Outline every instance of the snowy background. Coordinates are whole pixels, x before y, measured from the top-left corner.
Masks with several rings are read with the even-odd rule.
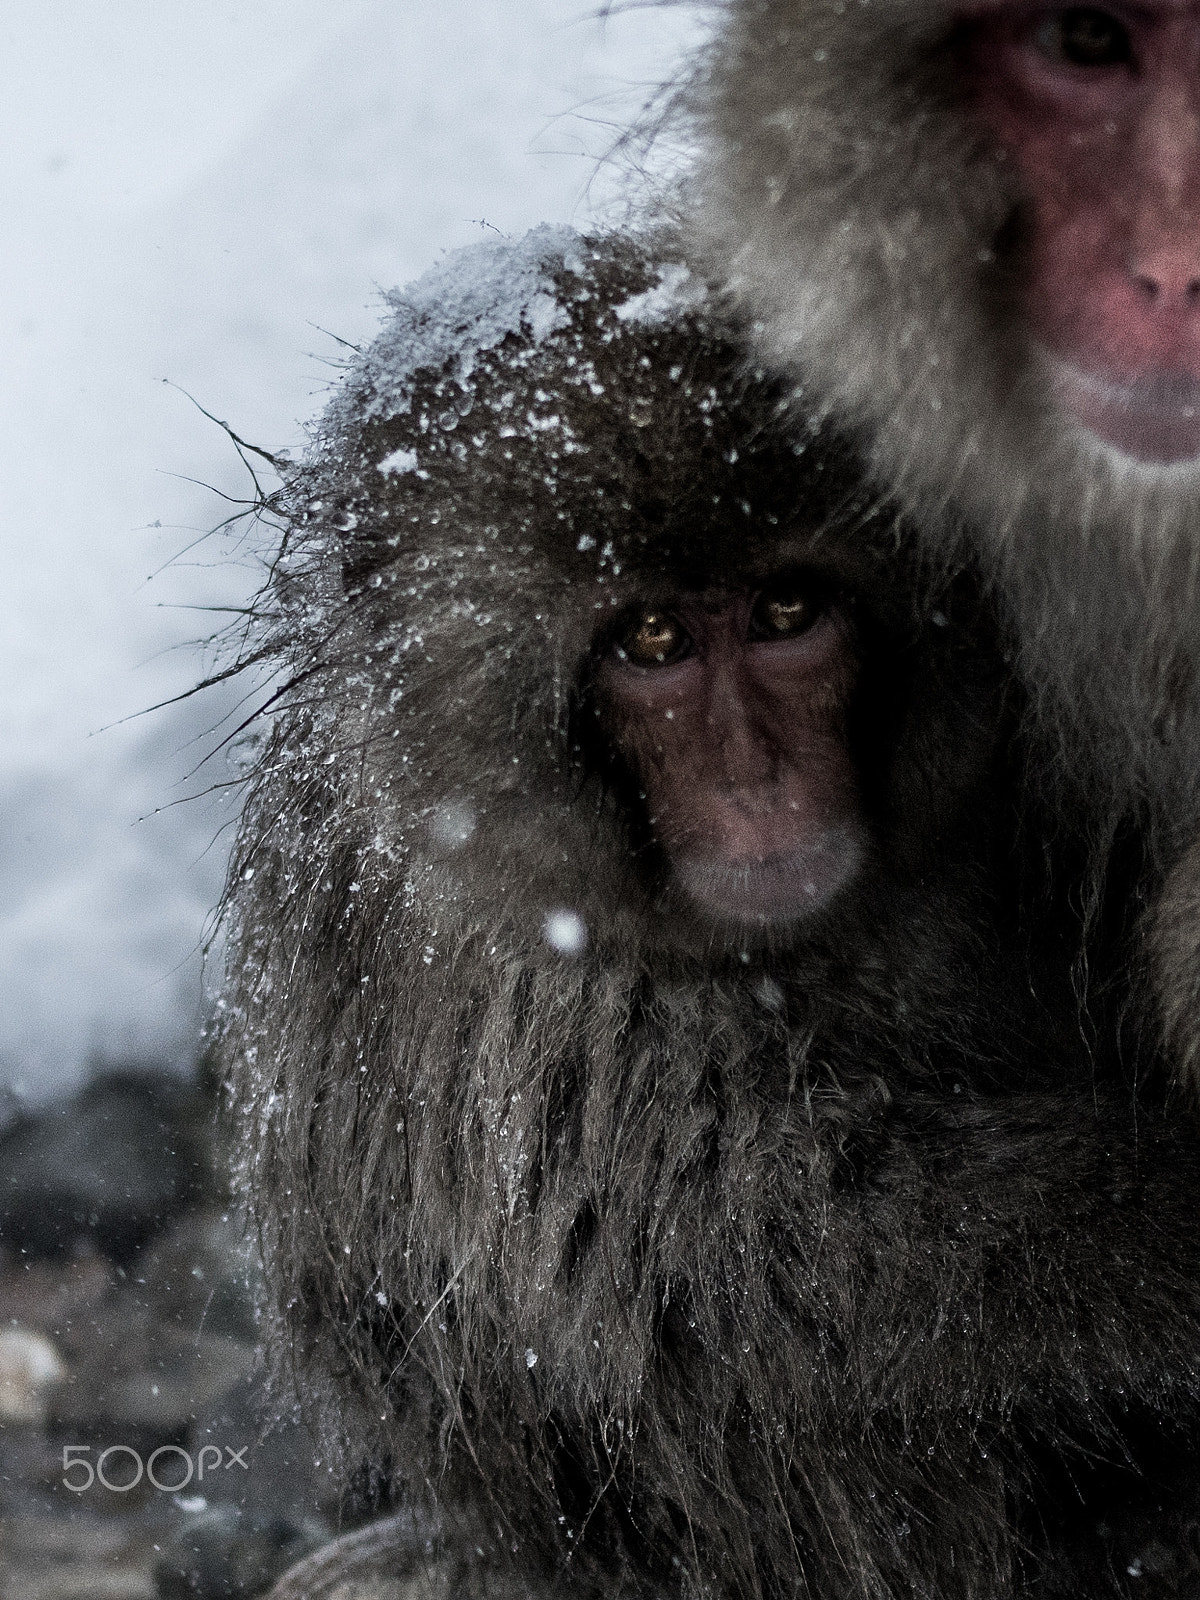
[[[73,1084],[95,1060],[191,1060],[201,1008],[201,945],[221,880],[229,816],[217,798],[185,799],[228,771],[192,772],[224,707],[213,700],[147,716],[138,713],[193,683],[204,665],[194,642],[253,584],[254,568],[229,541],[193,541],[228,510],[213,491],[241,497],[248,484],[227,439],[178,389],[257,444],[294,448],[334,377],[339,344],[369,337],[379,317],[378,289],[409,280],[449,248],[481,238],[485,224],[511,234],[544,220],[582,223],[611,205],[617,178],[597,160],[700,28],[696,12],[636,8],[601,21],[579,0],[55,0],[5,0],[0,35],[0,577],[5,619],[0,651],[0,1082],[36,1099]]]

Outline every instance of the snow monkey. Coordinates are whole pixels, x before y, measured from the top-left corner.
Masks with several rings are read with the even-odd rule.
[[[897,515],[826,422],[799,423],[791,384],[752,370],[744,336],[661,243],[547,229],[457,255],[401,296],[377,342],[358,357],[277,504],[284,525],[255,640],[281,671],[275,723],[252,782],[231,878],[224,1046],[241,1133],[242,1175],[265,1251],[276,1352],[346,1459],[385,1469],[406,1517],[443,1518],[442,1558],[478,1569],[444,1582],[678,1596],[1115,1596],[1186,1581],[1194,1538],[1200,1143],[1167,1109],[1166,1075],[1121,1009],[1126,897],[1080,924],[1088,841],[1071,816],[1032,816],[1022,694],[971,574],[919,566]],[[414,1549],[402,1539],[379,1560],[405,1571]]]
[[[756,324],[759,356],[799,385],[809,411],[823,403],[857,432],[877,474],[897,491],[930,546],[952,552],[964,536],[1015,618],[1023,674],[1044,730],[1089,791],[1107,798],[1110,832],[1135,816],[1155,834],[1168,865],[1197,833],[1200,803],[1200,6],[1185,0],[1069,6],[1018,0],[722,0],[715,35],[686,95],[705,145],[696,176],[701,249]],[[1200,1075],[1200,844],[1178,866],[1155,926],[1159,988],[1187,1077]]]

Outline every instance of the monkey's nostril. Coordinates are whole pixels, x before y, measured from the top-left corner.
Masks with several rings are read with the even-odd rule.
[[[1165,300],[1168,305],[1184,303],[1190,307],[1200,304],[1200,276],[1181,277],[1170,274],[1162,274],[1134,271],[1133,281],[1139,294],[1146,303],[1155,305]]]

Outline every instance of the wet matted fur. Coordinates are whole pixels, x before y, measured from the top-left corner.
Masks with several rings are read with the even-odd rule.
[[[1029,820],[1019,700],[969,578],[919,569],[901,527],[825,429],[797,425],[794,396],[760,374],[684,268],[636,241],[543,231],[456,258],[402,297],[378,342],[355,363],[279,504],[287,532],[263,606],[260,641],[285,674],[278,716],[253,778],[227,900],[230,948],[223,1037],[246,1185],[265,1252],[275,1352],[348,1460],[386,1467],[400,1496],[437,1499],[471,1519],[481,1546],[533,1578],[584,1590],[883,1597],[1122,1593],[1127,1505],[1169,1486],[1171,1545],[1191,1503],[1186,1437],[1197,1403],[1197,1150],[1151,1074],[1137,1084],[1102,980],[1080,989],[1085,963],[1109,959],[1075,914],[1083,819]],[[672,884],[637,807],[636,781],[598,744],[589,670],[612,622],[633,599],[800,566],[823,572],[854,608],[863,668],[849,733],[862,775],[872,846],[867,870],[824,916],[772,937],[703,923]]]

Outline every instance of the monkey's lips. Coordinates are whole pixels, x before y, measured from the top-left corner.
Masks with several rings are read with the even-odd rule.
[[[1056,358],[1053,369],[1054,388],[1063,404],[1091,434],[1133,459],[1150,464],[1168,465],[1200,459],[1200,377],[1158,371],[1128,378],[1105,377]]]
[[[864,856],[862,837],[849,827],[827,829],[815,841],[781,852],[737,859],[708,856],[687,856],[676,862],[676,875],[681,886],[694,901],[725,922],[783,925],[810,917],[820,910],[853,878]]]

